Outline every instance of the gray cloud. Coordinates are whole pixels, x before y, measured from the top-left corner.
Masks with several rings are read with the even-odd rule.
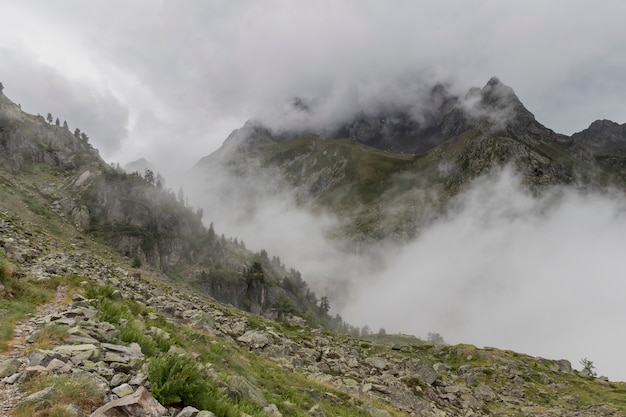
[[[128,108],[130,119],[128,140],[120,139],[117,153],[111,147],[104,156],[124,161],[144,156],[161,165],[189,166],[199,158],[217,148],[228,132],[252,117],[278,115],[294,96],[323,100],[325,118],[394,98],[407,89],[407,82],[451,81],[456,94],[464,94],[470,86],[481,86],[494,74],[511,86],[541,122],[565,134],[580,130],[598,117],[624,122],[625,61],[621,52],[626,42],[622,19],[626,4],[616,0],[606,0],[592,5],[585,1],[523,2],[478,1],[398,2],[391,5],[373,1],[326,1],[307,3],[275,0],[266,2],[139,1],[95,1],[87,3],[67,0],[53,3],[42,1],[25,2],[9,1],[5,6],[3,45],[11,51],[27,50],[33,58],[32,65],[46,64],[74,84],[97,83]],[[45,98],[34,98],[42,92],[33,89],[13,98],[44,112]],[[3,78],[16,69],[3,65]],[[66,64],[72,60],[81,72]],[[85,123],[86,131],[99,131]]]

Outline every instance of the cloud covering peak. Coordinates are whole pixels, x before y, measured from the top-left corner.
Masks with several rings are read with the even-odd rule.
[[[622,18],[626,5],[617,0],[603,0],[592,5],[585,1],[523,2],[477,1],[399,2],[392,5],[371,1],[323,1],[304,3],[279,0],[227,2],[124,1],[90,2],[63,0],[58,2],[9,0],[3,4],[3,24],[0,30],[0,75],[7,94],[27,111],[44,114],[49,111],[85,131],[106,159],[123,163],[145,157],[160,166],[190,167],[199,157],[217,149],[228,133],[250,118],[281,113],[293,97],[324,102],[322,117],[329,119],[377,101],[402,100],[406,93],[440,82],[448,83],[457,96],[496,74],[509,83],[543,124],[565,133],[580,131],[594,119],[607,118],[623,123],[625,83],[621,50],[626,41]],[[62,100],[51,99],[42,84],[62,93]]]

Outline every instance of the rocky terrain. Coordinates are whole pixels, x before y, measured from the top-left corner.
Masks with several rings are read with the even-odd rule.
[[[17,215],[0,211],[0,253],[20,267],[20,279],[40,282],[67,277],[68,284],[58,287],[57,298],[17,325],[11,349],[3,354],[0,366],[3,414],[27,404],[39,404],[33,409],[40,410],[54,398],[54,384],[28,394],[19,389],[29,381],[46,376],[71,375],[74,380],[89,381],[100,391],[99,401],[88,409],[72,403],[65,404],[66,415],[89,416],[145,415],[210,416],[217,410],[201,410],[184,403],[159,405],[142,387],[152,387],[146,365],[157,356],[149,356],[137,342],[122,342],[124,327],[135,326],[146,336],[177,340],[161,347],[165,354],[195,357],[206,378],[216,381],[222,393],[235,403],[246,402],[250,415],[279,415],[448,416],[508,415],[513,416],[624,416],[626,385],[576,371],[568,361],[537,358],[498,349],[481,349],[468,345],[429,345],[407,336],[359,339],[305,326],[295,318],[280,323],[247,314],[221,304],[205,295],[168,280],[156,271],[131,269],[119,256],[92,242],[75,241],[76,235],[60,239],[41,230],[42,224],[25,220]],[[50,326],[65,328],[65,337],[44,348],[36,348],[37,333]],[[102,315],[105,302],[132,305],[139,313],[126,318]],[[196,348],[200,345],[221,353],[210,360]]]

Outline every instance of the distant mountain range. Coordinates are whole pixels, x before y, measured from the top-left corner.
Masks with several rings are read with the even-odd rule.
[[[403,240],[412,236],[444,210],[446,203],[469,181],[499,166],[511,165],[522,175],[524,184],[538,192],[545,186],[564,184],[576,187],[613,186],[623,189],[626,184],[626,126],[607,121],[595,121],[588,129],[570,136],[559,134],[539,123],[520,101],[512,89],[493,77],[483,88],[473,88],[463,97],[454,96],[441,84],[435,85],[425,97],[415,97],[416,107],[387,107],[368,112],[359,112],[356,117],[334,126],[311,127],[311,123],[304,123],[306,128],[269,128],[259,121],[250,121],[230,135],[219,150],[199,161],[192,171],[195,178],[202,178],[201,184],[210,184],[210,192],[222,196],[221,201],[235,207],[254,205],[252,201],[287,185],[293,188],[294,200],[301,206],[316,211],[328,211],[340,217],[341,223],[334,235],[358,241],[367,241],[391,238]],[[234,180],[240,187],[264,191],[247,193],[243,196],[229,191]],[[306,114],[313,110],[301,100],[295,100],[293,111]],[[215,178],[224,178],[224,171],[228,179],[216,184]],[[200,187],[200,193],[209,189]]]

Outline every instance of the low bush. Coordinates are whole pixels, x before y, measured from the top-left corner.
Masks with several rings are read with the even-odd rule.
[[[193,406],[199,409],[211,411],[219,417],[238,417],[242,411],[255,414],[255,409],[248,404],[241,405],[226,396],[213,380],[209,379],[192,357],[165,353],[151,359],[148,366],[148,375],[151,386],[151,392],[156,399],[165,405]]]

